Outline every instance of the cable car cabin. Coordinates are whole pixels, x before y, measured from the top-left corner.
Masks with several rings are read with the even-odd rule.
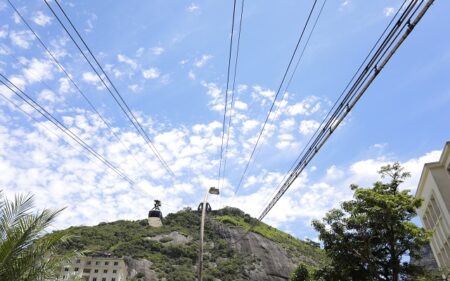
[[[162,217],[163,219],[162,213],[159,208],[161,206],[161,202],[159,200],[155,200],[154,208],[149,211],[148,216],[148,222],[151,227],[161,227],[162,225]]]

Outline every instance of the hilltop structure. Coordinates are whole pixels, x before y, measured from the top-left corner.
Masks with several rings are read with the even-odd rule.
[[[432,232],[431,244],[431,248],[439,267],[443,269],[450,269],[450,141],[446,143],[439,161],[425,164],[421,176],[417,190],[416,197],[422,198],[424,201],[418,213],[424,227]]]

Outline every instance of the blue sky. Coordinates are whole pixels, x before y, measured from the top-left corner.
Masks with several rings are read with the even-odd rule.
[[[10,97],[36,118],[36,122],[0,98],[0,186],[9,197],[15,192],[34,193],[39,208],[67,208],[54,226],[58,228],[81,224],[90,225],[103,221],[144,218],[154,199],[162,199],[164,214],[187,206],[196,207],[207,187],[217,185],[217,180],[232,8],[232,1],[62,1],[61,4],[141,122],[176,176],[172,180],[131,126],[60,26],[43,1],[12,1],[100,112],[112,125],[121,142],[117,140],[87,105],[61,71],[55,66],[5,0],[0,2],[0,71],[23,89],[137,183],[133,187],[106,169],[100,162],[90,159],[88,154],[14,97],[5,87],[0,86],[0,94]],[[262,146],[238,194],[233,194],[313,1],[246,1],[245,5],[238,66],[236,96],[225,181],[220,196],[210,198],[213,209],[232,204],[257,217],[274,189],[297,156],[402,2],[393,0],[367,1],[328,1],[287,94],[279,98],[279,113],[268,126]],[[316,238],[309,222],[351,196],[349,183],[368,185],[377,179],[376,170],[385,163],[400,161],[413,176],[403,187],[414,190],[424,163],[438,160],[443,145],[450,137],[448,127],[450,116],[450,49],[448,1],[436,2],[341,126],[264,221],[303,238]]]

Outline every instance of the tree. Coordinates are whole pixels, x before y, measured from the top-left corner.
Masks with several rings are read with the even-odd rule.
[[[310,280],[309,276],[309,272],[307,267],[303,264],[300,264],[292,273],[290,278],[289,281],[308,281]]]
[[[360,281],[371,280],[387,280],[392,281],[405,280],[409,277],[413,277],[419,274],[421,269],[411,264],[407,257],[415,256],[428,241],[428,232],[412,223],[411,219],[417,215],[416,211],[420,206],[422,201],[411,195],[409,190],[399,190],[399,185],[410,176],[399,164],[383,166],[379,172],[382,179],[389,178],[388,182],[376,181],[371,188],[362,188],[356,185],[350,185],[354,193],[354,199],[342,203],[340,209],[334,209],[327,213],[322,221],[314,220],[312,225],[319,233],[319,239],[323,241],[324,248],[331,261],[329,266],[318,271],[318,274],[326,280],[356,280]]]
[[[62,233],[43,236],[45,230],[62,210],[46,210],[36,213],[32,213],[32,209],[34,204],[33,196],[27,195],[16,195],[12,202],[5,198],[0,190],[0,280],[30,281],[51,280],[56,278],[62,258],[52,255],[56,249],[56,246],[66,238]]]

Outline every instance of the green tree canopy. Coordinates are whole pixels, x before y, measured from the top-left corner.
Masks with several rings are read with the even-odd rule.
[[[409,277],[417,275],[420,269],[409,262],[408,256],[417,256],[418,250],[428,242],[428,236],[426,231],[412,223],[411,219],[415,217],[417,208],[421,206],[421,200],[411,195],[409,190],[399,190],[400,184],[411,175],[396,163],[382,167],[379,172],[382,179],[388,179],[388,182],[376,181],[371,188],[363,188],[356,185],[350,185],[355,194],[353,200],[343,202],[340,209],[334,209],[327,213],[322,221],[313,221],[313,226],[319,233],[319,237],[322,241],[327,254],[332,262],[329,266],[318,271],[317,276],[329,281],[336,280],[350,280],[354,281],[377,280],[382,281],[389,280],[393,281],[404,280]]]
[[[309,281],[310,279],[308,268],[303,264],[300,264],[292,273],[290,278],[289,281]]]

